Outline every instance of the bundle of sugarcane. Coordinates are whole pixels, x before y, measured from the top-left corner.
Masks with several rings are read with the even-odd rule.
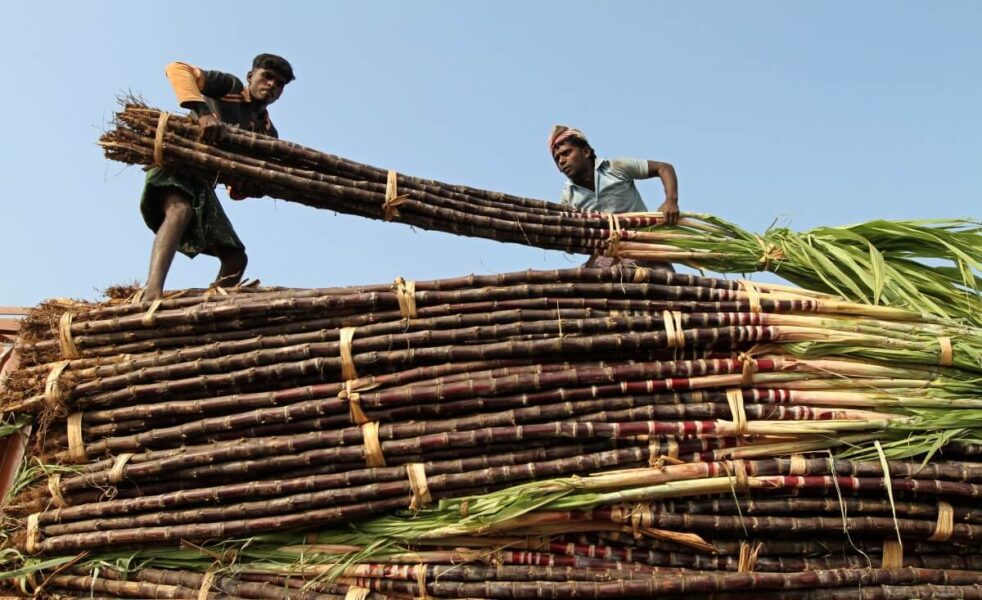
[[[702,599],[833,599],[982,598],[982,574],[974,571],[908,568],[902,569],[849,568],[788,573],[725,573],[659,568],[617,569],[613,567],[544,567],[453,563],[454,557],[406,556],[402,563],[362,564],[344,567],[344,575],[330,582],[322,579],[328,565],[294,565],[246,564],[213,568],[202,572],[179,568],[76,566],[51,574],[28,588],[31,597],[49,600],[72,598],[151,598],[293,600],[411,600],[417,598],[640,598],[669,596]]]
[[[659,213],[609,214],[577,212],[558,204],[403,175],[358,163],[287,142],[233,128],[217,147],[198,142],[198,128],[190,119],[130,103],[116,116],[115,128],[100,139],[108,158],[132,164],[155,165],[205,179],[237,185],[246,182],[271,196],[329,210],[378,219],[398,221],[421,228],[581,254],[604,254],[616,258],[676,262],[719,272],[772,271],[805,288],[834,293],[855,301],[892,306],[979,323],[981,308],[978,271],[982,269],[982,229],[972,220],[887,222],[879,221],[844,227],[824,227],[798,234],[782,226],[757,235],[709,215],[686,214],[677,228],[653,228],[664,221]]]
[[[529,272],[353,288],[187,293],[148,305],[48,303],[26,319],[18,349],[24,364],[10,376],[2,398],[4,410],[36,415],[34,455],[5,511],[26,518],[5,532],[23,550],[44,555],[239,537],[286,530],[310,530],[413,508],[431,536],[463,535],[472,521],[486,529],[502,515],[538,519],[569,510],[607,510],[601,526],[591,521],[589,532],[625,528],[605,506],[670,497],[652,489],[688,490],[688,495],[796,491],[825,498],[832,485],[861,494],[931,495],[965,518],[945,540],[975,540],[974,513],[961,505],[978,491],[976,466],[938,464],[917,472],[907,464],[849,463],[774,461],[771,457],[883,442],[882,458],[916,455],[944,443],[947,455],[973,459],[980,404],[978,330],[892,308],[855,304],[807,291],[629,268]],[[914,519],[903,532],[921,540],[934,535],[939,519]],[[863,531],[881,541],[895,522],[880,517]],[[501,495],[528,502],[496,512]],[[569,495],[599,481],[603,494]],[[663,530],[692,524],[658,520]],[[717,531],[732,536],[736,518]],[[448,524],[449,530],[432,525],[427,515]],[[594,479],[585,474],[623,470]]]
[[[824,598],[977,598],[982,566],[980,515],[968,499],[978,496],[982,464],[933,463],[923,468],[901,461],[848,461],[795,457],[785,460],[735,462],[724,465],[675,465],[575,479],[540,482],[486,496],[457,499],[417,513],[413,519],[383,519],[356,524],[356,530],[268,536],[227,542],[216,547],[89,556],[67,576],[45,578],[55,587],[93,589],[146,594],[157,585],[179,585],[182,598],[203,587],[228,594],[256,589],[241,582],[275,585],[242,594],[252,598],[293,598],[305,593],[381,594],[398,598],[486,598],[649,597],[655,594],[703,598],[727,597]],[[838,498],[807,495],[807,489],[828,489],[841,485]],[[886,490],[888,499],[861,499],[851,495]],[[790,532],[813,534],[806,540],[784,538]],[[740,496],[706,497],[730,489]],[[775,495],[783,488],[797,491],[795,496]],[[729,537],[705,541],[705,532]],[[767,489],[763,499],[743,496]],[[110,574],[101,582],[98,573],[108,565]],[[707,478],[715,470],[727,477]],[[178,565],[186,571],[165,571]],[[395,547],[395,540],[412,546]],[[56,561],[76,562],[69,556]]]
[[[884,541],[865,538],[855,530],[849,536],[797,539],[767,538],[759,530],[741,540],[712,541],[712,554],[702,552],[678,533],[665,540],[665,533],[644,525],[641,538],[627,532],[597,530],[592,533],[560,536],[492,536],[443,538],[448,547],[391,548],[366,552],[363,546],[323,542],[325,538],[339,539],[338,534],[261,536],[248,540],[231,540],[207,547],[187,546],[177,550],[146,550],[47,558],[41,568],[26,567],[12,576],[20,580],[23,591],[37,597],[50,597],[84,590],[112,597],[205,597],[203,593],[250,598],[304,598],[336,593],[337,597],[450,598],[458,597],[491,598],[642,597],[658,594],[705,598],[728,597],[738,589],[741,597],[837,598],[978,597],[980,576],[978,552],[963,545],[958,555],[951,556],[952,544],[936,541],[912,542],[909,538],[900,553],[889,537]],[[883,506],[863,512],[889,514]],[[774,529],[787,532],[790,521]],[[850,528],[864,520],[853,516]],[[809,513],[808,499],[798,499]],[[657,508],[672,511],[677,507],[664,505]],[[687,502],[699,510],[701,501]],[[546,520],[540,515],[536,520],[540,527]],[[901,510],[915,505],[900,502]],[[560,519],[547,519],[554,526]]]
[[[768,546],[763,560],[754,559],[754,570],[776,572],[870,566],[932,566],[977,569],[982,565],[980,517],[971,500],[979,494],[982,463],[936,461],[922,466],[901,461],[851,461],[793,455],[788,459],[695,463],[536,482],[485,495],[447,500],[410,516],[388,516],[357,524],[357,534],[349,530],[322,532],[313,540],[319,543],[376,544],[383,542],[538,550],[536,564],[563,565],[556,557],[583,556],[657,566],[723,570],[746,570],[735,556],[740,543],[724,540],[738,536]],[[793,531],[828,540],[846,530],[847,537],[829,543],[781,543],[780,534]],[[919,548],[914,556],[905,555],[903,548],[915,542]],[[961,548],[958,561],[951,558],[952,543]],[[701,537],[709,533],[716,538],[712,543]]]

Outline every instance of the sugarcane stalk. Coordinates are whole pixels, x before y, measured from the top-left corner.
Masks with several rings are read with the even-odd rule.
[[[725,590],[794,590],[824,587],[847,587],[859,585],[896,585],[929,583],[960,585],[975,585],[982,579],[982,575],[968,571],[952,571],[905,568],[901,569],[844,569],[790,573],[768,573],[682,574],[674,576],[667,574],[643,581],[629,580],[602,583],[588,582],[515,582],[494,580],[478,583],[442,581],[427,582],[425,591],[430,594],[458,597],[530,598],[613,597],[651,597],[665,595],[703,593]],[[416,584],[409,583],[407,587],[415,593],[421,592]]]

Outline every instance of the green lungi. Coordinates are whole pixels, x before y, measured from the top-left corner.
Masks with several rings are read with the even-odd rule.
[[[245,246],[235,232],[212,186],[206,182],[159,168],[153,168],[148,171],[140,206],[141,212],[148,227],[156,233],[163,221],[164,215],[159,198],[159,190],[166,188],[175,188],[185,193],[191,200],[193,216],[181,239],[178,250],[182,253],[192,258],[200,253],[215,255],[223,249],[245,250]]]

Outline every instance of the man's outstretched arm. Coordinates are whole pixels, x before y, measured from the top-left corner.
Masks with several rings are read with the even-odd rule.
[[[216,71],[204,71],[197,67],[183,62],[172,62],[164,70],[170,82],[181,107],[192,110],[198,115],[198,123],[201,128],[201,140],[208,142],[216,142],[224,135],[224,128],[218,117],[214,115],[206,102],[204,97],[220,98],[234,89],[237,80],[234,76]]]
[[[678,182],[676,172],[671,164],[663,162],[648,160],[648,178],[657,177],[661,179],[665,193],[665,201],[658,207],[657,211],[664,213],[666,224],[671,225],[677,224],[679,217],[678,194]]]

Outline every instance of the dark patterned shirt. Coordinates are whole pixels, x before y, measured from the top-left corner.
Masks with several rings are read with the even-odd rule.
[[[165,71],[183,108],[190,109],[195,118],[203,114],[214,114],[224,123],[278,138],[278,133],[270,119],[265,105],[252,102],[247,88],[238,77],[224,72],[212,70],[202,70],[192,65],[180,61],[168,65]]]

